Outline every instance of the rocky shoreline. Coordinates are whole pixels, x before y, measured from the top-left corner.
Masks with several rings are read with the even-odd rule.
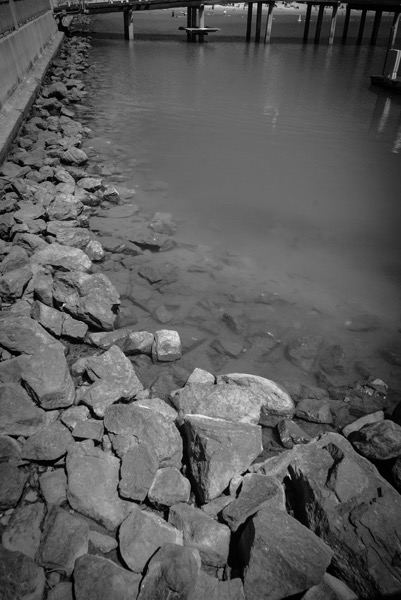
[[[315,373],[318,386],[302,385],[290,390],[262,376],[239,373],[215,374],[184,361],[187,354],[200,343],[197,337],[166,328],[173,321],[167,307],[154,302],[153,292],[177,280],[174,263],[152,263],[152,257],[173,249],[175,225],[170,214],[158,213],[147,222],[132,202],[134,191],[105,181],[118,181],[118,172],[92,160],[81,146],[92,134],[76,117],[85,95],[83,75],[87,68],[88,37],[74,36],[66,40],[6,161],[0,168],[0,298],[0,533],[0,598],[42,600],[215,599],[369,599],[401,595],[401,406],[398,392],[367,372],[362,380],[335,386],[335,376],[343,374],[346,357],[340,345],[326,345],[320,336],[300,337],[286,346],[286,358],[302,372]],[[117,258],[127,267],[135,265],[139,273],[129,292],[139,310],[153,315],[162,328],[152,331],[141,329],[107,273]],[[230,339],[216,338],[211,348],[216,366],[224,368],[226,357],[237,358],[244,349]],[[109,219],[135,218],[128,239],[112,236],[105,225]],[[262,354],[277,344],[272,335],[255,332],[252,339]],[[242,324],[233,312],[222,316],[230,332],[240,332]],[[376,325],[365,318],[351,325],[362,331]],[[399,366],[399,355],[390,349],[389,360]],[[79,28],[89,26],[84,17]]]

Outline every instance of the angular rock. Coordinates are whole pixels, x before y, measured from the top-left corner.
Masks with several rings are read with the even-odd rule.
[[[91,439],[98,442],[101,442],[104,434],[104,429],[102,421],[93,419],[89,419],[82,421],[78,421],[72,432],[72,434],[75,439]]]
[[[50,346],[60,348],[64,347],[53,337],[37,322],[29,317],[16,314],[11,314],[0,320],[0,346],[4,348],[13,354],[23,354],[34,355],[39,351]]]
[[[65,227],[63,228],[59,228],[55,235],[55,238],[58,243],[65,246],[74,247],[78,248],[84,251],[88,245],[91,239],[90,234],[88,230],[81,227]]]
[[[190,506],[184,503],[180,503],[171,507],[169,513],[169,522],[183,533],[183,540],[184,546],[195,548],[199,551],[202,560],[202,564],[215,567],[222,567],[226,565],[228,558],[229,549],[231,534],[230,530],[227,526],[217,522],[206,514],[201,510]]]
[[[42,532],[41,527],[45,512],[45,508],[44,504],[40,502],[35,503],[16,508],[2,536],[2,543],[5,548],[12,551],[17,551],[22,553],[34,560],[39,547]]]
[[[327,573],[325,573],[321,582],[317,585],[309,589],[303,597],[303,600],[358,600],[357,595],[344,583],[340,580]]]
[[[306,336],[294,340],[287,346],[286,351],[287,358],[296,366],[307,372],[312,370],[318,355],[323,339],[318,336]]]
[[[352,432],[348,437],[348,439],[356,450],[366,458],[373,460],[386,460],[397,457],[401,455],[401,426],[389,420],[385,420],[366,425],[357,431]]]
[[[29,260],[29,256],[25,249],[20,246],[14,245],[11,248],[9,253],[5,256],[0,264],[0,272],[3,274],[9,271],[19,268],[27,266]]]
[[[359,430],[366,425],[378,422],[384,420],[384,411],[376,411],[375,413],[371,413],[360,418],[345,426],[342,430],[343,436],[347,437],[353,432]]]
[[[63,153],[61,157],[62,161],[68,164],[76,165],[80,165],[84,164],[88,161],[88,157],[84,151],[75,147],[71,147]]]
[[[135,505],[130,502],[121,499],[118,494],[120,459],[96,449],[86,451],[77,449],[67,455],[66,464],[68,483],[67,494],[68,500],[72,508],[102,524],[108,529],[112,531],[123,521]]]
[[[156,514],[140,510],[135,504],[134,508],[121,525],[119,531],[119,548],[123,559],[130,570],[139,573],[143,572],[148,561],[159,548],[164,544],[173,544],[182,545],[183,541],[183,534]]]
[[[110,349],[105,352],[100,356],[89,357],[86,363],[86,370],[88,375],[92,381],[104,379],[112,383],[115,387],[119,389],[120,398],[125,399],[133,398],[137,393],[143,390],[143,386],[139,380],[131,363],[117,345],[113,345]]]
[[[21,446],[19,442],[13,438],[7,435],[0,434],[0,462],[9,462],[15,464],[19,463],[21,460]]]
[[[196,583],[200,574],[200,569],[201,563],[199,555],[196,549],[184,547],[178,545],[167,543],[162,546],[150,560],[146,574],[142,581],[140,591],[137,600],[155,600],[158,598],[165,598],[181,600],[192,600],[194,596]]]
[[[32,277],[32,269],[28,266],[11,270],[0,276],[0,298],[4,301],[13,301],[22,297],[25,289]]]
[[[181,468],[182,454],[182,439],[174,423],[152,410],[139,406],[135,403],[127,405],[120,404],[111,406],[106,410],[104,421],[105,428],[109,433],[115,451],[120,457],[139,443],[143,443],[153,448],[158,458],[160,467],[171,466]]]
[[[55,585],[48,593],[47,600],[74,600],[73,593],[73,587],[71,582],[67,581],[63,581]]]
[[[22,387],[16,384],[10,383],[0,384],[0,433],[15,436],[23,436],[27,437],[37,432],[45,426],[46,422],[45,411],[37,407]]]
[[[241,537],[245,563],[244,585],[245,597],[250,600],[277,600],[303,592],[320,582],[332,558],[332,551],[322,540],[298,521],[284,512],[270,507],[268,511],[260,511],[247,525]]]
[[[215,384],[215,376],[207,371],[203,370],[204,369],[195,368],[187,380],[186,385],[190,385],[200,383],[202,384],[209,383]]]
[[[90,271],[92,268],[92,263],[88,256],[80,249],[64,245],[55,242],[48,245],[34,254],[31,259],[33,263],[45,266],[48,265],[56,268],[60,268],[67,271],[81,271],[85,273]]]
[[[87,555],[80,557],[76,560],[74,572],[74,600],[132,600],[137,597],[141,577],[138,575],[120,567],[110,560],[102,557],[87,554]]]
[[[262,449],[261,427],[254,425],[233,422],[196,415],[192,415],[185,418],[184,428],[186,440],[185,453],[197,494],[202,504],[218,497],[226,488],[233,476],[243,473],[260,453]]]
[[[153,410],[161,415],[166,419],[172,422],[176,422],[178,414],[176,410],[168,404],[163,399],[152,397],[153,398],[141,399],[136,400],[136,405],[151,410]]]
[[[75,560],[80,556],[87,554],[88,550],[89,526],[83,520],[76,517],[68,512],[57,507],[53,506],[47,515],[40,546],[36,560],[38,564],[48,569],[62,570],[67,575],[71,575],[74,569]]]
[[[315,423],[327,423],[329,424],[333,422],[329,403],[311,398],[301,400],[297,405],[295,412],[295,416],[301,419]]]
[[[232,373],[218,377],[217,383],[223,381],[227,383],[234,383],[239,386],[248,388],[255,394],[260,396],[262,401],[261,407],[260,424],[267,425],[275,425],[277,421],[283,418],[291,418],[295,410],[295,405],[289,394],[280,386],[274,382],[265,378],[254,375],[238,373]]]
[[[99,273],[91,275],[76,271],[71,273],[57,273],[54,279],[53,295],[55,300],[62,305],[63,309],[74,317],[83,321],[89,325],[106,330],[112,330],[116,317],[116,313],[120,300],[119,295],[116,289],[105,275]]]
[[[329,375],[333,375],[342,374],[346,373],[348,369],[348,362],[349,360],[344,350],[341,346],[337,344],[333,344],[324,349],[320,354],[319,359],[319,363],[324,372]]]
[[[311,438],[301,427],[291,420],[287,419],[284,419],[277,424],[277,428],[282,445],[286,448],[290,449],[296,444],[304,444],[309,442]]]
[[[41,324],[46,330],[50,331],[53,335],[58,337],[61,336],[62,329],[64,317],[63,313],[43,303],[38,300],[36,300],[32,306],[31,317]]]
[[[132,331],[132,326],[127,326],[127,327],[116,329],[110,332],[90,332],[87,337],[87,341],[94,346],[102,349],[107,350],[111,348],[111,346],[116,345],[124,349],[124,354],[127,354],[124,347],[126,341],[128,337]],[[153,335],[152,338],[153,341]]]
[[[160,330],[155,333],[154,343],[152,349],[152,356],[156,362],[170,362],[175,361],[181,358],[182,352],[181,343],[179,335],[176,331],[168,330]]]
[[[47,208],[47,213],[49,220],[67,221],[76,219],[83,212],[83,203],[72,194],[64,193],[58,193]]]
[[[78,341],[83,341],[85,338],[88,330],[88,326],[87,324],[73,318],[69,315],[65,314],[63,319],[61,335],[63,337]]]
[[[181,474],[179,470],[173,467],[165,467],[157,471],[148,492],[148,498],[151,503],[163,506],[172,506],[177,503],[189,501],[191,490],[190,482]]]
[[[25,473],[16,466],[11,463],[0,463],[0,510],[6,510],[10,508],[14,508],[18,502],[22,494],[26,482],[29,474]]]
[[[59,421],[57,421],[45,427],[38,432],[30,436],[23,445],[21,452],[23,458],[33,461],[56,461],[67,453],[68,448],[75,442],[69,430]]]
[[[91,545],[97,550],[103,553],[107,553],[113,550],[118,547],[118,542],[114,537],[102,533],[97,531],[89,531],[89,540]]]
[[[64,469],[55,469],[57,470],[47,471],[40,476],[39,481],[41,492],[45,500],[48,505],[62,505],[67,499],[67,477]]]
[[[156,454],[150,445],[141,443],[124,454],[122,458],[119,488],[119,492],[122,497],[142,502],[146,497],[154,479],[159,465],[159,461]]]
[[[4,600],[42,600],[44,595],[46,582],[44,570],[36,565],[34,561],[27,556],[19,552],[13,552],[6,549],[0,545],[0,589]]]
[[[21,378],[25,386],[38,405],[47,410],[53,410],[59,408],[65,408],[72,405],[75,398],[75,388],[62,347],[50,347],[37,352],[35,355],[31,356],[22,369]]]

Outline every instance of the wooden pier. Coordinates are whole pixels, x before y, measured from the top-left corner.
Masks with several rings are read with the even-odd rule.
[[[187,8],[187,26],[178,28],[186,32],[188,42],[196,41],[203,43],[207,34],[219,31],[219,28],[205,26],[204,10],[206,6],[229,4],[223,1],[207,0],[75,0],[63,2],[53,9],[56,14],[63,11],[76,13],[78,11],[87,14],[115,12],[123,12],[124,38],[128,40],[133,39],[134,35],[133,20],[133,13],[137,11],[183,8]],[[401,0],[351,0],[347,1],[333,0],[297,0],[297,4],[306,5],[306,13],[302,39],[303,43],[310,42],[311,18],[314,7],[318,11],[313,40],[314,44],[320,44],[322,40],[322,30],[323,20],[327,9],[330,15],[330,26],[326,43],[331,46],[334,42],[337,22],[338,10],[341,5],[346,7],[344,23],[341,40],[344,44],[347,40],[351,13],[359,15],[359,25],[356,44],[360,45],[363,41],[366,19],[368,12],[374,12],[374,19],[370,39],[370,45],[376,45],[383,12],[393,13],[393,22],[391,30],[391,35],[394,41],[396,37],[401,15]],[[253,37],[255,43],[270,43],[272,38],[274,8],[276,6],[274,0],[246,0],[247,12],[245,40],[249,43]],[[254,33],[252,37],[252,29],[254,13],[254,5],[256,5],[256,15]],[[263,29],[263,6],[267,6],[267,10]]]

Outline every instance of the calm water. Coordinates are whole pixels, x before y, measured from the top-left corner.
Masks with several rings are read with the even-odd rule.
[[[311,311],[320,316],[316,323],[347,345],[349,333],[344,334],[343,323],[357,314],[368,313],[379,317],[383,326],[373,334],[361,334],[352,341],[358,354],[377,365],[377,349],[383,341],[400,337],[401,177],[401,99],[369,89],[369,74],[381,71],[390,20],[384,21],[382,38],[378,47],[335,44],[332,48],[301,44],[295,16],[286,30],[281,20],[272,29],[280,39],[268,46],[244,43],[245,16],[237,11],[228,18],[217,12],[206,17],[206,24],[221,27],[223,31],[203,45],[186,44],[176,28],[186,23],[182,14],[172,20],[170,13],[148,13],[137,18],[135,28],[139,35],[133,44],[107,34],[121,32],[122,16],[99,17],[96,29],[103,33],[93,39],[87,83],[91,113],[85,117],[105,155],[117,162],[129,179],[124,185],[137,186],[137,201],[151,214],[158,210],[171,212],[178,226],[176,239],[183,253],[162,257],[185,265],[185,248],[202,261],[214,261],[216,274],[210,284],[210,295],[217,294],[215,286],[219,268],[222,281],[231,281],[234,290],[274,291],[302,309],[291,321],[299,335],[309,332]],[[203,291],[207,292],[209,283],[203,282]]]

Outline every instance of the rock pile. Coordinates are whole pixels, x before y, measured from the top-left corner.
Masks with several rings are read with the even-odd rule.
[[[74,36],[66,42],[8,160],[1,166],[0,193],[0,295],[2,302],[0,317],[0,500],[2,543],[0,547],[0,597],[27,600],[122,600],[166,598],[197,600],[302,598],[306,600],[372,598],[401,593],[401,475],[401,410],[399,404],[390,420],[387,410],[386,387],[379,379],[331,390],[303,389],[296,400],[275,382],[253,375],[234,373],[216,376],[199,368],[184,374],[181,387],[162,380],[150,387],[136,366],[144,356],[156,368],[179,361],[185,350],[177,331],[162,328],[154,333],[119,324],[120,293],[106,276],[95,268],[106,252],[87,225],[95,207],[105,202],[118,205],[118,193],[84,170],[89,158],[79,146],[87,131],[75,119],[71,107],[84,97],[82,75],[88,43]],[[158,215],[148,228],[139,228],[126,246],[131,256],[148,248],[157,252],[172,248],[174,228],[168,216]],[[288,349],[290,358],[308,368],[317,351],[316,340],[301,340]],[[139,275],[155,283],[174,276],[174,269],[161,272],[147,265]],[[342,353],[334,348],[320,359],[326,370],[342,368]],[[356,421],[340,411],[352,395],[363,416]],[[337,403],[336,424],[332,424],[333,405]],[[346,424],[340,435],[338,423]]]

